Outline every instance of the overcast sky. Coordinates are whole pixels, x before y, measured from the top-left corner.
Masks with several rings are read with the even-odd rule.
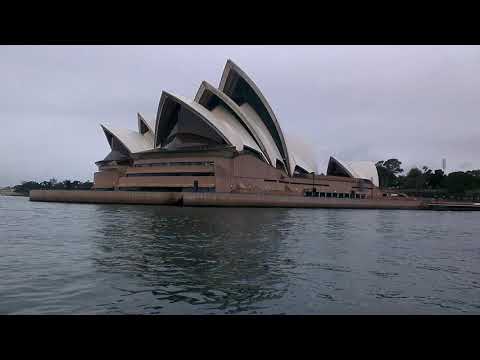
[[[285,132],[304,139],[315,155],[321,172],[325,170],[328,157],[332,154],[347,160],[382,160],[397,156],[406,168],[425,165],[440,169],[442,157],[447,158],[447,171],[480,168],[478,145],[480,134],[480,47],[476,46],[0,46],[0,186],[14,185],[24,180],[71,179],[92,180],[96,161],[103,159],[110,150],[99,123],[136,130],[138,112],[149,118],[154,119],[162,90],[193,98],[203,79],[217,87],[227,58],[236,62],[256,83],[270,103]]]

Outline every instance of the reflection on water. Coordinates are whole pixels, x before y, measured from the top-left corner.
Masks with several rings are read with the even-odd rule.
[[[275,224],[282,224],[287,215],[287,211],[259,211],[255,209],[240,209],[232,219],[225,210],[213,209],[202,211],[192,208],[98,206],[95,210],[97,236],[93,242],[100,248],[100,256],[95,258],[95,264],[101,272],[124,274],[131,278],[136,278],[137,288],[150,290],[156,299],[169,303],[185,302],[192,305],[204,304],[208,308],[229,312],[256,310],[254,304],[262,301],[281,297],[285,289],[285,281],[279,251],[285,230],[280,228]]]
[[[34,203],[22,198],[0,198],[0,313],[100,313],[191,314],[238,314],[407,313],[480,313],[480,221],[476,212],[443,212],[315,209],[250,209],[188,208],[153,206],[90,205]]]

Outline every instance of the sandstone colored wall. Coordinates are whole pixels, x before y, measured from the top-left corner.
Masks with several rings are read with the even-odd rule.
[[[208,193],[183,193],[183,206],[209,206],[232,207],[291,207],[314,208],[335,208],[358,209],[424,209],[425,207],[422,201],[414,200],[382,200],[360,199],[344,199],[322,198],[311,198],[296,196],[280,196],[261,194],[230,194]]]
[[[138,187],[194,187],[194,181],[197,180],[199,187],[215,187],[215,176],[166,176],[162,177],[152,176],[144,176],[140,177],[121,177],[118,182],[119,188]]]
[[[254,156],[247,154],[241,154],[232,158],[212,155],[196,156],[187,153],[183,156],[179,155],[139,160],[135,160],[135,164],[143,164],[167,162],[206,161],[213,161],[214,165],[201,166],[197,165],[132,167],[122,171],[129,173],[194,172],[215,171],[215,177],[203,176],[161,176],[127,177],[121,176],[112,171],[99,172],[95,174],[95,188],[162,187],[192,187],[196,179],[201,187],[215,187],[217,193],[269,193],[279,195],[303,195],[304,191],[312,188],[312,178],[295,177],[289,178],[284,172],[269,165]],[[315,176],[315,187],[318,192],[354,193],[363,194],[368,198],[381,197],[381,192],[377,189],[368,189],[360,187],[360,180],[345,177],[327,176]]]
[[[204,166],[192,165],[186,166],[182,166],[162,166],[140,167],[130,167],[126,172],[126,174],[131,174],[154,173],[173,173],[194,172],[214,172],[214,165],[208,166]]]
[[[51,190],[31,190],[30,195],[30,201],[37,201],[83,203],[144,204],[169,205],[200,206],[233,207],[291,207],[314,208],[337,208],[360,209],[423,209],[427,208],[421,200],[403,200],[397,199],[393,200],[349,199],[317,198],[310,198],[298,196],[281,196],[258,194],[199,193],[150,192],[124,191],[73,191]]]
[[[112,169],[110,170],[102,171],[94,173],[94,188],[99,189],[108,189],[116,187],[119,179],[122,176],[123,172],[121,169]]]
[[[181,200],[181,193],[167,192],[140,192],[118,191],[99,191],[87,190],[83,191],[79,190],[66,191],[60,190],[32,190],[30,193],[30,200],[33,201],[60,202],[83,203],[92,203],[133,204],[146,204],[169,205],[174,205]]]

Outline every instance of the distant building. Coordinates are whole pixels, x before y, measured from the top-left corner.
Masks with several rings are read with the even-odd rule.
[[[96,163],[99,170],[94,177],[94,190],[166,191],[175,192],[244,192],[300,195],[311,194],[328,197],[369,198],[379,196],[377,171],[374,162],[354,162],[342,161],[331,157],[326,175],[319,175],[313,155],[305,151],[299,143],[283,132],[272,109],[258,87],[236,64],[228,59],[218,89],[206,82],[202,82],[193,101],[164,91],[161,96],[155,121],[138,116],[138,132],[101,125],[112,151],[103,160]]]

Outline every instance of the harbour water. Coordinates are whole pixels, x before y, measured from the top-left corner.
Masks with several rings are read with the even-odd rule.
[[[458,314],[480,314],[480,212],[376,210],[222,208],[199,208],[155,206],[43,203],[31,202],[26,198],[0,196],[0,314]]]

